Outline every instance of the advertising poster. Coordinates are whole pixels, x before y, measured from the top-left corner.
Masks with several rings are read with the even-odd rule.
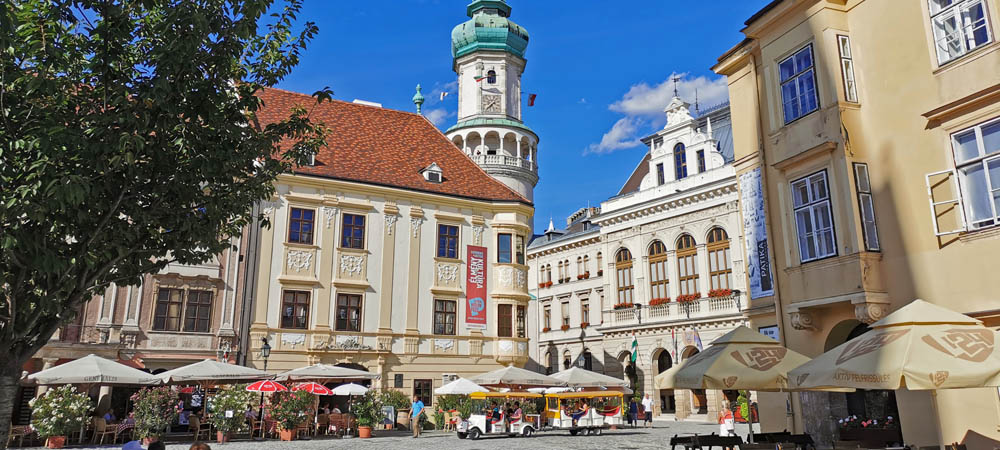
[[[478,246],[468,246],[466,292],[467,302],[465,322],[468,328],[486,328],[486,298],[487,294],[486,273],[486,264],[487,248]]]
[[[751,171],[741,174],[739,179],[744,230],[747,255],[747,272],[750,284],[750,298],[754,299],[774,295],[772,272],[769,262],[769,253],[765,210],[760,167]]]

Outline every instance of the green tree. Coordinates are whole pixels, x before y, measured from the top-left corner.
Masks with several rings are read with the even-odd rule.
[[[227,247],[227,240],[260,218],[253,205],[272,196],[274,179],[321,148],[327,129],[310,121],[307,109],[296,109],[285,118],[262,128],[254,117],[262,106],[258,93],[286,77],[318,30],[314,23],[296,24],[302,0],[286,0],[276,7],[271,0],[6,0],[0,12],[0,392],[0,450],[6,444],[12,406],[23,364],[85,303],[111,283],[130,285],[172,263],[188,264],[204,262]],[[319,102],[333,94],[327,88],[314,94]]]

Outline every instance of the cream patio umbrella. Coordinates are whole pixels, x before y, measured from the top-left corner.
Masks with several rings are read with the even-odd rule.
[[[740,326],[712,342],[707,348],[690,359],[661,373],[654,378],[656,389],[706,389],[729,390],[790,391],[787,372],[809,361],[808,357],[788,349],[773,339],[751,330],[744,326]],[[853,389],[840,389],[848,391]]]
[[[596,387],[607,388],[618,390],[625,387],[625,380],[616,378],[577,367],[571,367],[571,368],[552,374],[551,377],[565,382],[567,387],[576,388],[592,388]]]
[[[210,359],[206,359],[201,361],[180,367],[162,373],[157,376],[166,384],[186,384],[195,383],[207,385],[216,384],[228,384],[243,381],[254,381],[269,378],[266,372],[253,368],[220,362]]]
[[[465,378],[458,378],[434,390],[435,395],[467,395],[476,392],[489,392],[489,390]]]
[[[80,384],[89,386],[98,385],[154,385],[161,384],[161,380],[156,376],[114,361],[92,354],[39,372],[28,375],[27,380],[36,384],[45,385]]]
[[[329,364],[315,364],[315,365],[294,369],[277,375],[276,380],[281,381],[334,380],[372,380],[378,378],[378,375],[373,373]]]
[[[469,379],[473,382],[485,387],[501,387],[514,388],[537,387],[563,386],[567,383],[561,380],[524,369],[509,365],[509,366],[479,375]]]
[[[982,325],[981,321],[918,299],[872,324],[870,331],[843,344],[790,371],[789,378],[792,386],[803,389],[830,387],[846,387],[862,389],[893,390],[904,388],[911,390],[994,387],[1000,386],[1000,334]]]

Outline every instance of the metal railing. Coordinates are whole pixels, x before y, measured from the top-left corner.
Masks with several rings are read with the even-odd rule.
[[[607,310],[603,311],[603,327],[616,326],[628,326],[651,323],[686,320],[728,315],[740,314],[736,294],[724,297],[703,298],[688,302],[674,302],[653,306],[646,306]]]

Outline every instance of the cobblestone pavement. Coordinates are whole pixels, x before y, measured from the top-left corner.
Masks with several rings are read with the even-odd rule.
[[[239,440],[222,445],[209,442],[214,450],[313,450],[346,449],[372,450],[395,449],[419,450],[423,449],[434,450],[457,449],[461,450],[514,449],[518,450],[562,448],[569,449],[660,449],[669,448],[669,438],[676,434],[707,434],[718,431],[718,424],[699,422],[676,422],[656,421],[653,428],[606,430],[602,436],[571,436],[565,431],[552,431],[539,433],[531,438],[513,438],[485,437],[476,441],[458,439],[454,433],[430,431],[415,440],[406,432],[377,431],[374,439],[340,439],[324,438],[287,442],[271,440],[260,442]],[[168,440],[167,450],[187,450],[191,442],[173,442]],[[745,438],[746,424],[737,424],[737,431]],[[122,448],[120,444],[116,446],[102,446],[104,450]]]

